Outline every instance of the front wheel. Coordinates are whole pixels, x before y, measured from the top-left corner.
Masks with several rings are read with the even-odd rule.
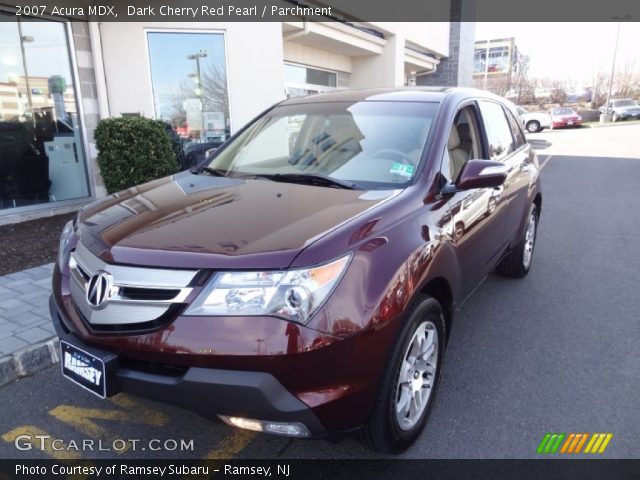
[[[372,411],[361,432],[361,438],[365,443],[379,451],[386,453],[400,453],[414,443],[424,429],[433,404],[439,382],[445,343],[445,322],[440,304],[431,297],[422,294],[411,305],[405,314],[404,321],[393,347],[389,361],[383,373]]]
[[[531,266],[533,253],[537,234],[537,230],[539,218],[539,212],[537,207],[534,203],[530,210],[525,231],[521,240],[511,252],[501,261],[497,267],[498,273],[507,276],[518,278],[524,277],[529,271]]]

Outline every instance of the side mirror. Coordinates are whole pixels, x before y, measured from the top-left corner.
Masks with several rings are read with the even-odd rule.
[[[500,187],[504,182],[508,173],[508,167],[502,163],[488,160],[471,159],[465,163],[459,176],[455,184],[448,184],[442,189],[441,193],[446,194],[451,194],[460,191],[478,188],[493,188]]]
[[[477,188],[493,188],[501,186],[504,182],[508,173],[508,167],[503,163],[487,160],[472,159],[466,162],[462,169],[456,184],[457,188],[461,190],[465,190]]]

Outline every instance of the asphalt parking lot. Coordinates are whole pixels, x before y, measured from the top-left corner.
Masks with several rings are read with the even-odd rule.
[[[530,136],[544,165],[542,216],[532,270],[525,280],[512,280],[491,275],[458,313],[449,343],[440,391],[426,432],[404,456],[414,458],[537,458],[536,448],[546,432],[609,432],[614,435],[602,458],[640,458],[640,416],[637,409],[640,396],[640,250],[640,193],[640,125],[618,126],[564,131],[546,131]],[[292,440],[238,431],[170,406],[121,395],[104,402],[63,380],[57,366],[0,389],[3,407],[0,416],[0,458],[114,458],[369,458],[378,456],[349,436],[338,442]],[[124,451],[56,451],[50,448],[53,437],[65,443],[90,439],[114,446],[113,439],[139,439],[138,446]],[[48,435],[48,450],[17,450],[13,441],[18,434]],[[180,440],[192,443],[193,449],[180,450]],[[169,451],[155,451],[168,439]]]

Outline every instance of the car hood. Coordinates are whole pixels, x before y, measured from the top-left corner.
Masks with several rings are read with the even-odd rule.
[[[184,172],[115,194],[85,208],[79,216],[77,235],[85,247],[107,262],[180,268],[286,268],[303,249],[355,217],[396,195],[399,191],[362,191],[278,182],[262,179],[237,179]],[[334,254],[328,252],[328,261]]]

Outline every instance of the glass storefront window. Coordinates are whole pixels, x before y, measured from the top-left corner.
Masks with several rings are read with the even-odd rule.
[[[183,168],[188,168],[203,159],[208,149],[217,148],[230,134],[229,107],[224,34],[209,32],[205,33],[189,32],[149,31],[147,35],[151,75],[156,118],[164,121],[181,144],[183,157],[180,161]]]
[[[337,88],[337,73],[329,71],[317,69],[300,65],[288,64],[284,64],[285,92],[288,97],[306,95],[333,90]]]
[[[36,19],[16,22],[14,15],[0,12],[2,16],[9,15],[13,21],[0,21],[0,215],[8,209],[52,202],[85,198],[90,195],[85,157],[82,143],[75,88],[71,67],[66,27],[62,22]]]

